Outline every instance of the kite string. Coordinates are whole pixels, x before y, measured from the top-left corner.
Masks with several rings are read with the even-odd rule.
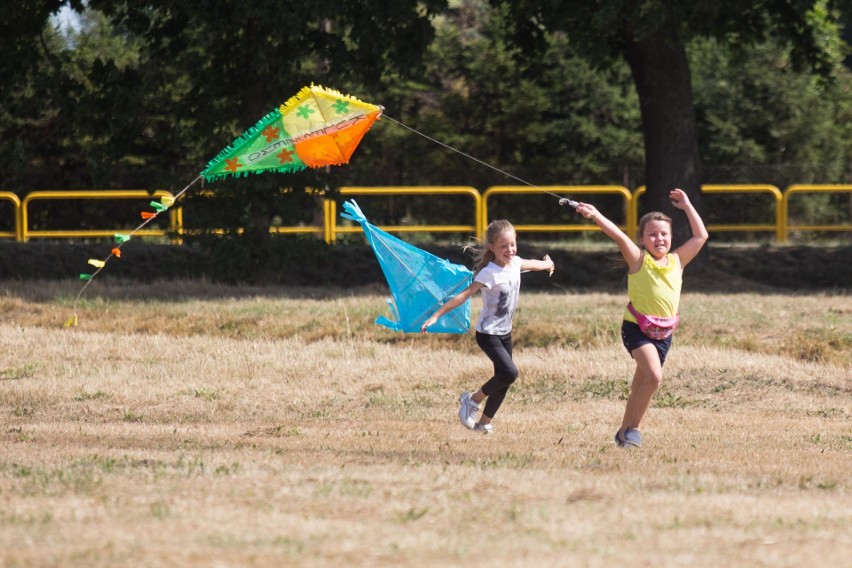
[[[111,252],[103,261],[104,264],[97,268],[97,269],[85,283],[78,293],[75,299],[72,310],[74,314],[72,318],[76,319],[76,309],[80,299],[86,289],[100,272],[105,268],[106,264],[112,257],[116,256],[116,251],[120,249],[127,241],[117,243],[112,249]],[[128,234],[127,233],[128,240],[152,221],[162,212],[166,210],[161,211],[158,210],[149,218],[145,220]],[[183,189],[172,197],[175,203],[179,198],[203,177],[199,175]]]
[[[394,119],[386,114],[382,114],[382,117],[430,141],[459,154],[493,170],[508,177],[559,199],[561,205],[567,204],[576,208],[577,202],[563,197],[496,167],[462,151],[427,135]]]

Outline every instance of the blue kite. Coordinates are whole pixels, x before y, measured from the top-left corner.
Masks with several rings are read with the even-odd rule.
[[[425,320],[446,302],[471,284],[474,275],[467,267],[449,262],[397,238],[369,223],[355,201],[343,202],[342,217],[359,223],[378,260],[390,288],[393,298],[387,300],[396,322],[380,315],[374,322],[395,331],[419,333]],[[449,333],[462,334],[470,332],[470,298],[465,303],[444,315],[429,329],[429,333]]]

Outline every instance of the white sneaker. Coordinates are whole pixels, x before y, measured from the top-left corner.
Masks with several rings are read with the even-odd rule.
[[[492,423],[482,424],[476,423],[473,430],[480,433],[488,435],[493,433]]]
[[[463,392],[460,397],[460,406],[458,414],[462,425],[469,429],[473,429],[475,425],[478,412],[479,412],[479,404],[472,400],[470,392]]]

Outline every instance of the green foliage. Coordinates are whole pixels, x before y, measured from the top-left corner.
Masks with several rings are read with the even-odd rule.
[[[753,47],[732,49],[716,40],[698,39],[690,44],[697,120],[706,183],[769,183],[781,188],[798,183],[849,183],[849,165],[852,156],[852,74],[838,63],[831,81],[813,72],[796,70],[789,47],[774,39]],[[737,196],[705,195],[706,208],[705,221],[711,223],[755,222],[772,223],[774,218],[774,201],[766,198]],[[849,199],[847,194],[796,195],[790,203],[789,215],[793,224],[841,224],[849,220]]]
[[[36,2],[25,0],[7,0],[4,4],[3,17],[0,21],[0,30],[3,40],[0,44],[0,67],[3,79],[0,83],[0,100],[4,100],[26,86],[26,78],[29,70],[40,63],[40,59],[43,53],[39,46],[45,42],[45,27],[50,16],[64,4],[63,0],[47,0]]]
[[[772,180],[780,186],[841,178],[852,151],[852,139],[849,121],[852,102],[852,74],[838,67],[834,81],[826,82],[814,73],[796,71],[793,66],[789,48],[773,40],[750,48],[738,57],[728,48],[716,40],[697,40],[690,45],[694,75],[694,89],[703,161],[709,164],[730,164],[803,163],[819,168],[819,172],[796,171],[796,179]]]
[[[667,39],[673,44],[686,44],[697,38],[716,38],[732,46],[746,48],[761,44],[772,38],[779,39],[790,46],[792,57],[797,65],[812,67],[825,76],[833,75],[837,64],[845,55],[838,22],[849,12],[849,0],[808,0],[791,3],[787,0],[754,0],[745,5],[740,0],[701,0],[689,2],[667,2],[660,0],[642,0],[631,2],[612,0],[591,3],[583,0],[491,0],[491,4],[511,6],[512,17],[519,22],[517,40],[528,47],[544,45],[541,39],[549,28],[565,30],[587,56],[600,61],[605,61],[620,54],[628,41],[642,41],[660,33],[668,33]]]

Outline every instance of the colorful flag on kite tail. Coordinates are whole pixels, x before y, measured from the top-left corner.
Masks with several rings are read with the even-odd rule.
[[[346,164],[363,137],[382,113],[382,107],[363,102],[354,97],[314,85],[304,88],[296,95],[268,114],[212,160],[201,174],[205,180],[210,181],[229,176],[241,176],[264,171],[287,173],[299,171],[308,167]]]
[[[419,333],[425,320],[451,298],[469,286],[474,274],[465,267],[440,258],[395,237],[369,223],[355,201],[343,202],[344,212],[340,216],[359,223],[378,260],[390,288],[392,296],[388,301],[394,320],[379,315],[375,322],[395,331]],[[447,333],[464,334],[470,331],[471,303],[469,299],[461,305],[443,316],[429,329],[430,333]]]
[[[211,181],[231,176],[240,177],[250,173],[271,172],[289,173],[299,171],[307,167],[320,167],[347,163],[363,137],[382,113],[382,107],[360,101],[356,98],[322,86],[310,85],[269,113],[210,161],[197,178],[171,198],[150,202],[153,211],[141,211],[142,222],[133,231],[115,235],[115,246],[104,260],[89,259],[88,264],[96,269],[92,272],[81,273],[78,277],[85,282],[74,301],[73,314],[66,322],[66,326],[77,326],[76,308],[83,293],[95,276],[103,270],[110,259],[121,257],[121,247],[139,231],[167,209],[199,180]]]

